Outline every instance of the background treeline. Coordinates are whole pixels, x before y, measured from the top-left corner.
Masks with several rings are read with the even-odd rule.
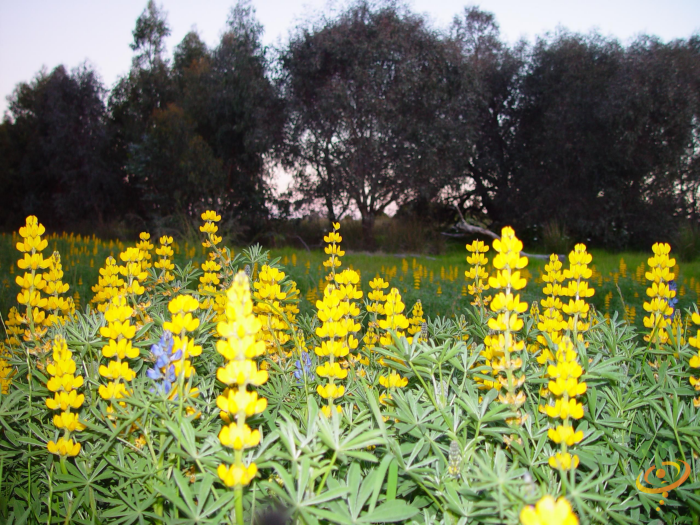
[[[36,214],[52,229],[115,231],[120,227],[178,228],[206,208],[219,209],[227,222],[226,230],[246,242],[273,231],[301,232],[295,218],[315,210],[334,221],[352,212],[359,214],[364,247],[373,247],[375,221],[394,205],[404,224],[448,224],[456,220],[455,204],[467,218],[494,229],[509,223],[529,242],[564,234],[606,248],[639,247],[695,229],[700,209],[700,35],[667,43],[646,35],[625,46],[613,38],[562,31],[510,46],[501,39],[494,15],[467,6],[448,29],[439,30],[401,4],[358,1],[295,27],[280,49],[265,48],[260,38],[263,30],[248,2],[241,1],[232,10],[218,45],[210,50],[195,32],[188,33],[167,58],[163,44],[170,31],[163,11],[151,1],[135,23],[132,69],[108,91],[89,66],[40,72],[31,82],[18,85],[9,100],[9,115],[0,126],[0,227],[15,230],[27,214]],[[274,193],[275,173],[283,169],[294,176],[293,190],[284,195]]]

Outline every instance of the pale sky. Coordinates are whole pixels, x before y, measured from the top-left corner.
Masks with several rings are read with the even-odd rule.
[[[43,66],[50,70],[62,63],[70,70],[86,60],[96,68],[108,89],[130,68],[132,53],[129,47],[135,22],[148,0],[0,0],[0,116],[4,113],[7,106],[6,98],[19,82],[31,80]],[[695,32],[700,32],[700,0],[528,0],[483,0],[474,4],[495,14],[505,40],[513,42],[522,37],[530,39],[561,26],[573,31],[586,33],[595,28],[605,36],[615,36],[625,43],[642,33],[657,35],[664,41],[688,37]],[[235,0],[160,0],[159,4],[165,8],[172,33],[168,40],[168,53],[194,26],[209,46],[215,46],[224,27],[228,13]],[[322,0],[253,0],[258,18],[265,28],[264,40],[266,44],[275,44],[284,40],[298,21],[342,2]],[[427,13],[436,27],[447,27],[455,15],[472,2],[461,0],[407,0],[414,12]]]

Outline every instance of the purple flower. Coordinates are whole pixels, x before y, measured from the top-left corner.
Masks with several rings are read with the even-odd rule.
[[[172,385],[176,380],[174,362],[182,358],[182,350],[177,350],[174,354],[172,351],[174,341],[170,331],[165,331],[162,335],[158,342],[151,346],[151,353],[155,361],[154,368],[147,370],[147,376],[156,382],[156,387],[150,391],[157,391],[167,396],[171,392]]]
[[[295,367],[294,376],[298,381],[298,383],[301,383],[304,376],[306,376],[309,380],[313,380],[314,376],[312,372],[312,362],[308,352],[302,350],[301,360],[295,360]]]

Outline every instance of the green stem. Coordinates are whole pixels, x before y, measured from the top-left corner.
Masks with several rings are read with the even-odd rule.
[[[318,494],[320,494],[325,484],[325,482],[335,463],[337,456],[337,450],[335,450],[330,463],[322,479],[316,492]]]
[[[241,485],[237,485],[234,492],[236,521],[237,525],[244,525],[243,512],[243,488]]]
[[[49,484],[49,492],[47,500],[48,512],[47,525],[51,525],[52,510],[52,506],[53,486],[52,477],[54,466],[54,462],[52,462],[51,467],[48,474]],[[2,470],[0,467],[0,479],[2,479]]]

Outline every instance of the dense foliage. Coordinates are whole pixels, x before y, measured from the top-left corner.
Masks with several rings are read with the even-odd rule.
[[[469,308],[459,318],[425,317],[420,301],[408,308],[399,292],[380,277],[371,278],[366,295],[358,271],[346,267],[338,223],[326,237],[325,283],[312,315],[299,313],[297,285],[279,264],[256,246],[234,255],[219,236],[220,214],[207,210],[200,228],[208,258],[201,264],[174,265],[173,238],[161,237],[155,247],[148,234],[104,263],[89,306],[77,310],[65,282],[60,253],[46,258],[45,228],[31,215],[18,234],[17,304],[6,317],[6,336],[0,359],[0,515],[6,523],[259,523],[280,512],[301,523],[610,523],[695,523],[700,512],[697,476],[699,455],[700,319],[697,309],[677,310],[676,263],[667,244],[655,243],[645,274],[648,284],[642,333],[614,314],[608,319],[593,310],[589,301],[595,294],[591,254],[579,243],[564,262],[554,254],[545,267],[543,299],[531,306],[520,298],[529,262],[514,231],[507,226],[491,247],[478,240],[467,246]]]
[[[565,225],[568,235],[599,246],[644,248],[660,237],[670,239],[681,226],[698,218],[700,107],[700,40],[697,35],[666,43],[645,35],[626,45],[598,34],[580,35],[562,30],[510,46],[501,40],[495,16],[470,6],[445,31],[434,28],[423,17],[394,2],[354,1],[341,10],[299,23],[279,49],[270,50],[261,43],[262,30],[248,1],[241,0],[232,10],[218,45],[210,49],[195,32],[189,32],[168,58],[164,40],[171,32],[163,11],[151,0],[135,24],[132,68],[108,93],[87,65],[70,72],[63,66],[18,86],[10,99],[8,118],[0,126],[0,182],[2,186],[0,226],[14,231],[28,213],[43,214],[50,229],[85,229],[95,219],[101,227],[120,223],[170,227],[213,206],[221,211],[228,230],[249,241],[270,228],[268,220],[320,209],[333,222],[352,212],[362,217],[366,248],[372,248],[374,221],[393,206],[412,220],[454,222],[456,204],[468,218],[496,229],[513,223],[527,240],[538,241],[549,231]],[[291,192],[282,196],[275,190],[272,176],[282,167],[295,177]]]

